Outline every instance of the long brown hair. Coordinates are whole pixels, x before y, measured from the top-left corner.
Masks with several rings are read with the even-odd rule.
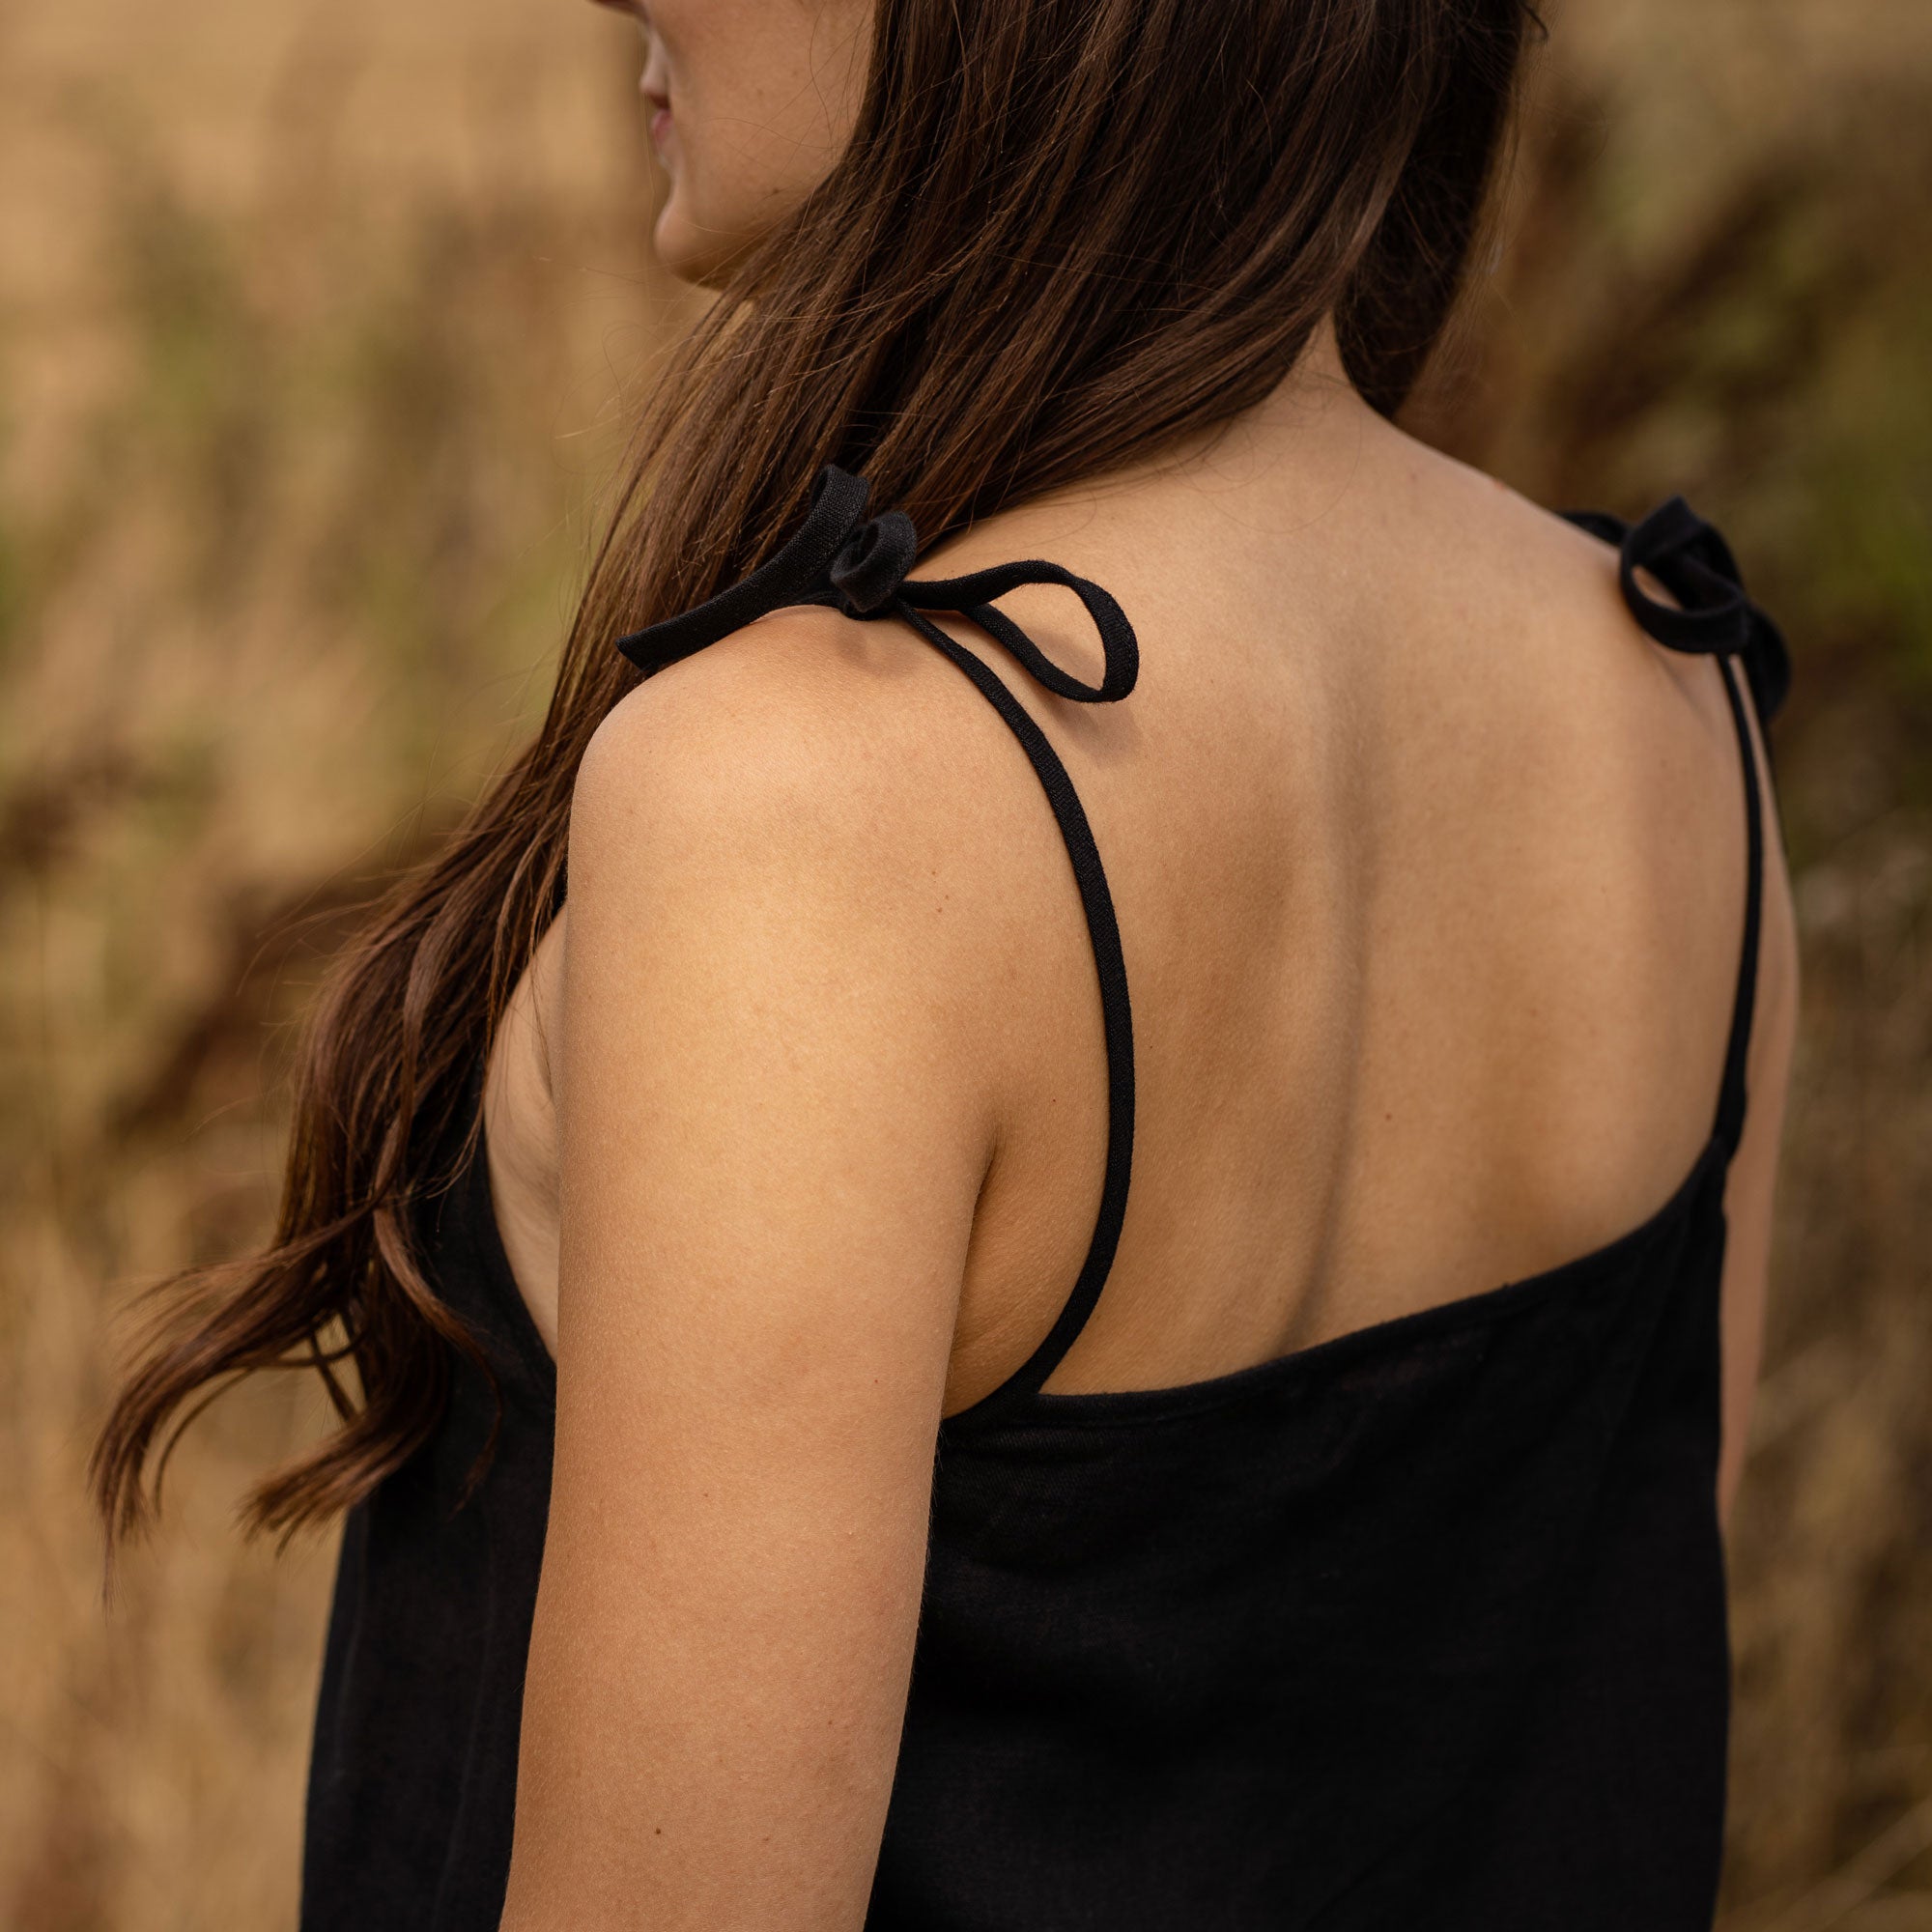
[[[569,634],[546,721],[439,856],[382,898],[308,1021],[295,1075],[293,1134],[277,1227],[265,1253],[159,1284],[159,1313],[97,1441],[91,1473],[111,1544],[151,1515],[147,1464],[171,1415],[239,1372],[313,1365],[335,1402],[342,1427],[251,1492],[247,1521],[285,1535],[354,1502],[410,1457],[439,1422],[456,1350],[482,1358],[425,1275],[410,1236],[410,1206],[453,1170],[430,1171],[510,993],[560,901],[572,787],[587,740],[639,675],[611,646],[614,637],[700,602],[757,564],[802,513],[812,477],[828,460],[870,478],[874,507],[905,510],[928,544],[1007,504],[1140,461],[1255,404],[1281,381],[1331,313],[1351,380],[1384,414],[1401,405],[1438,338],[1459,288],[1504,132],[1531,9],[1518,0],[879,0],[868,83],[850,149],[807,203],[743,259],[657,385]]]

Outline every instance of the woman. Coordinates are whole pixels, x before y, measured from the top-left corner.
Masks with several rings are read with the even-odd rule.
[[[1677,501],[1637,526],[1553,518],[1391,426],[1454,298],[1504,129],[1528,14],[1507,0],[637,0],[652,136],[670,185],[656,241],[673,270],[720,291],[646,422],[540,733],[437,863],[388,902],[313,1021],[279,1237],[139,1365],[100,1443],[99,1497],[117,1528],[142,1518],[148,1449],[174,1408],[217,1374],[307,1354],[338,1394],[342,1431],[257,1494],[265,1525],[349,1514],[311,1774],[304,1925],[706,1928],[1689,1927],[1711,1921],[1721,1820],[1727,1685],[1719,1512],[1737,1478],[1760,1332],[1773,1181],[1797,999],[1792,918],[1761,729],[1788,668],[1719,537]]]

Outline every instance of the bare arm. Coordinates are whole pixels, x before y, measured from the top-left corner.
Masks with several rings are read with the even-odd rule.
[[[924,781],[837,691],[775,687],[724,645],[720,667],[656,678],[612,714],[588,754],[574,802],[559,1104],[563,1168],[556,1447],[549,1530],[526,1692],[506,1932],[619,1927],[854,1932],[864,1918],[894,1774],[923,1575],[932,1459],[974,1208],[993,1145],[983,1064],[947,989],[977,973],[923,846],[932,819],[907,792]],[[757,631],[818,620],[779,616]]]
[[[1725,1197],[1727,1238],[1722,1283],[1722,1442],[1719,1478],[1719,1514],[1726,1522],[1742,1473],[1763,1345],[1776,1173],[1794,1048],[1799,1006],[1799,959],[1792,892],[1783,857],[1775,794],[1753,706],[1746,705],[1756,753],[1765,838],[1762,920],[1756,1000],[1747,1068],[1748,1102],[1740,1145],[1729,1170]]]

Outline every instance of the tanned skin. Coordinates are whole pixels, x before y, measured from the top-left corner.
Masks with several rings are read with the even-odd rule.
[[[954,668],[909,631],[815,609],[778,611],[641,685],[599,729],[576,789],[567,907],[537,952],[494,1048],[486,1102],[491,1179],[512,1268],[559,1369],[554,1492],[526,1699],[507,1931],[858,1932],[895,1767],[920,1600],[936,1427],[1015,1370],[1050,1326],[1081,1264],[1097,1205],[1108,1114],[1094,961],[1065,849],[1030,767],[1001,721]],[[1392,428],[1354,394],[1327,330],[1275,393],[1228,428],[1146,468],[987,520],[922,563],[925,574],[1044,555],[1107,585],[1138,626],[1144,669],[1126,703],[1085,708],[1051,697],[970,624],[948,625],[997,668],[1059,748],[1091,816],[1118,906],[1133,1002],[1139,1113],[1127,1221],[1106,1293],[1049,1390],[1143,1388],[1207,1378],[1555,1266],[1639,1225],[1677,1190],[1712,1132],[1745,920],[1746,825],[1739,752],[1718,660],[1668,653],[1633,625],[1602,544]],[[652,6],[645,83],[670,111],[668,255],[698,278],[834,152],[861,26],[793,0]],[[1722,1503],[1738,1484],[1760,1348],[1774,1189],[1799,989],[1790,889],[1759,744],[1767,871],[1747,1126],[1726,1188]],[[1098,647],[1068,598],[1029,590],[1009,605],[1051,656],[1091,679]],[[752,59],[781,139],[729,146],[703,116]]]

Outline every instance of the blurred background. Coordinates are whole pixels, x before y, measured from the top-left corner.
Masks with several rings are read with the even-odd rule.
[[[431,845],[539,713],[625,409],[688,299],[651,270],[634,30],[594,9],[531,0],[338,1],[0,4],[0,1923],[26,1932],[293,1926],[301,1787],[333,1540],[244,1546],[230,1514],[248,1478],[323,1424],[317,1393],[297,1379],[240,1389],[196,1427],[171,1471],[166,1533],[127,1566],[117,1613],[103,1618],[81,1465],[109,1385],[110,1312],[158,1270],[256,1241],[274,1207],[288,1029],[371,885]],[[1804,947],[1805,1013],[1788,1132],[1767,1371],[1732,1548],[1738,1693],[1724,1932],[1932,1932],[1932,9],[1921,0],[1555,0],[1525,112],[1508,211],[1451,350],[1412,411],[1415,428],[1546,502],[1638,511],[1679,489],[1728,530],[1756,594],[1786,625],[1799,676],[1774,744]]]

